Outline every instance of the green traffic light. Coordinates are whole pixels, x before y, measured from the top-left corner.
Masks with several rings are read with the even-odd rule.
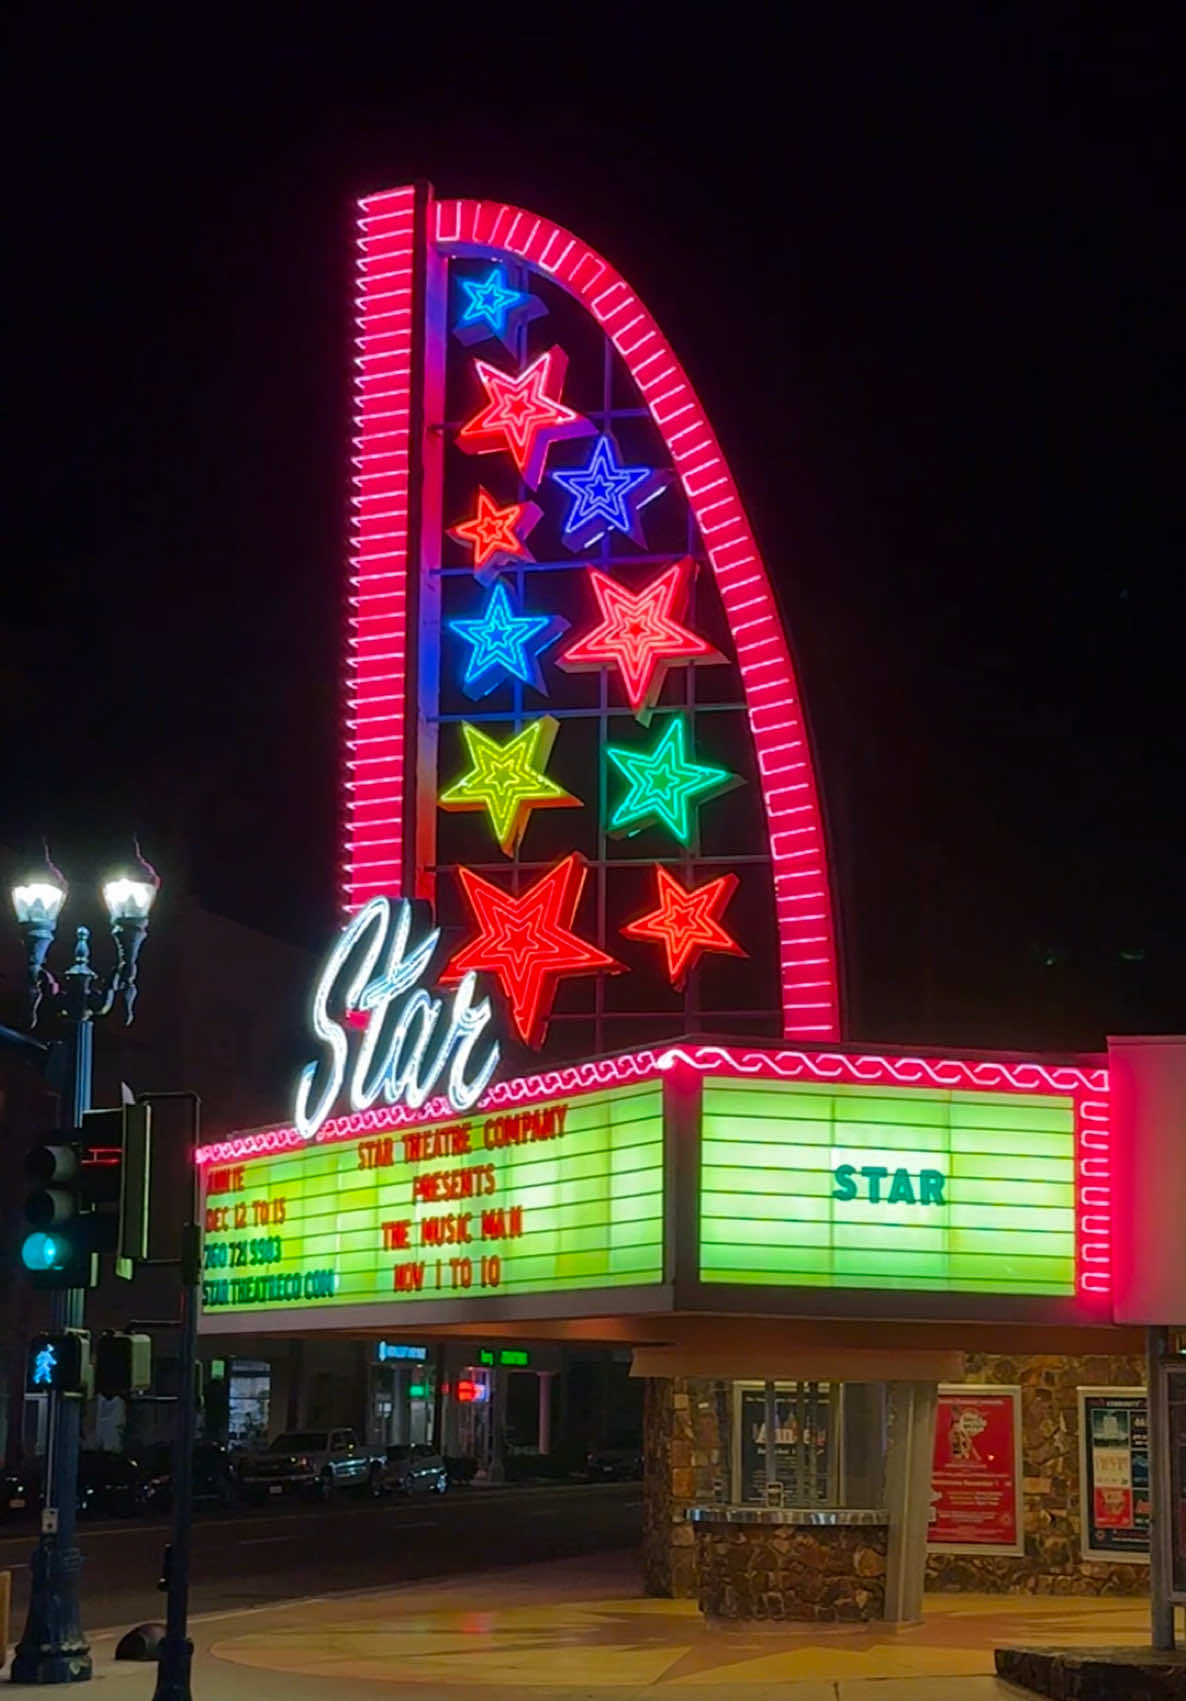
[[[68,1250],[68,1244],[59,1237],[40,1231],[31,1234],[24,1240],[21,1251],[22,1262],[30,1271],[43,1272],[63,1268]]]

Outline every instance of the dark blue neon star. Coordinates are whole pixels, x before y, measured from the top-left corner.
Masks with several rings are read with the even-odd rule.
[[[466,695],[475,699],[485,696],[507,676],[516,677],[543,693],[545,688],[538,658],[541,652],[557,640],[568,627],[568,622],[555,615],[527,615],[515,613],[508,590],[501,580],[494,587],[481,616],[451,619],[446,624],[472,648],[461,684]]]
[[[666,482],[667,474],[645,466],[622,466],[613,441],[608,435],[600,435],[585,468],[554,471],[551,476],[573,499],[563,526],[564,541],[570,548],[579,549],[609,528],[628,535],[642,546],[644,542],[638,510],[660,492]]]
[[[514,331],[521,322],[538,316],[546,311],[542,302],[528,292],[509,286],[503,265],[495,264],[484,278],[462,278],[458,280],[466,302],[453,328],[455,336],[467,346],[495,335],[510,348]]]

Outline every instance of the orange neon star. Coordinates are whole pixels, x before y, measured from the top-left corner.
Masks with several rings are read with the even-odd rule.
[[[478,486],[476,511],[472,517],[452,527],[447,534],[455,541],[472,547],[474,569],[479,578],[490,577],[484,571],[490,564],[510,559],[530,561],[534,558],[523,540],[541,518],[541,510],[534,502],[528,501],[499,507],[485,488]]]
[[[462,866],[457,871],[462,890],[479,926],[479,934],[455,954],[439,977],[442,984],[454,984],[469,970],[491,973],[499,981],[519,1036],[531,1046],[542,1043],[559,979],[597,971],[619,972],[624,966],[570,930],[587,874],[585,859],[574,851],[516,898]]]
[[[655,866],[659,907],[621,928],[626,937],[662,942],[666,951],[669,977],[675,989],[681,989],[695,957],[702,951],[709,950],[740,956],[748,955],[717,919],[729,902],[739,882],[736,875],[728,873],[694,890],[685,889],[661,864]]]
[[[640,720],[646,721],[661,689],[667,666],[676,661],[719,662],[724,659],[709,643],[679,622],[688,598],[693,561],[686,556],[634,593],[595,568],[588,568],[590,582],[601,611],[601,621],[568,646],[557,658],[558,666],[572,670],[601,667],[612,663],[619,668],[631,709]]]
[[[457,445],[468,453],[485,453],[507,448],[524,480],[535,489],[543,476],[548,450],[554,441],[593,434],[595,427],[559,400],[567,365],[567,355],[555,345],[514,376],[482,360],[475,360],[474,369],[488,396],[487,405],[457,430]]]

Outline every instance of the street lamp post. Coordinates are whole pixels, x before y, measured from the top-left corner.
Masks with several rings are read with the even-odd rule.
[[[46,854],[45,865],[12,890],[12,902],[26,945],[30,1028],[36,1025],[43,1000],[48,997],[66,1032],[50,1062],[63,1062],[62,1101],[75,1130],[91,1105],[94,1019],[107,1014],[121,997],[127,1023],[132,1020],[136,991],[137,961],[160,880],[137,851],[135,861],[104,882],[103,895],[116,948],[116,965],[104,979],[90,965],[90,929],[77,927],[73,959],[60,986],[45,965],[69,888]],[[78,1587],[81,1558],[76,1542],[77,1481],[82,1409],[80,1398],[49,1392],[49,1421],[41,1535],[31,1561],[31,1590],[25,1626],[12,1658],[11,1680],[18,1683],[45,1684],[84,1681],[92,1675],[90,1652],[80,1622]],[[84,1325],[85,1288],[55,1289],[52,1298],[52,1331],[58,1333]]]

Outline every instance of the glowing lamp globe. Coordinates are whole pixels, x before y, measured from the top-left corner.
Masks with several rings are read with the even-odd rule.
[[[13,886],[10,894],[18,923],[40,925],[53,930],[67,894],[65,884],[54,879],[43,870],[23,883]]]
[[[160,881],[145,878],[142,873],[127,874],[122,872],[108,879],[103,886],[103,896],[112,923],[123,921],[146,921],[153,904]]]

